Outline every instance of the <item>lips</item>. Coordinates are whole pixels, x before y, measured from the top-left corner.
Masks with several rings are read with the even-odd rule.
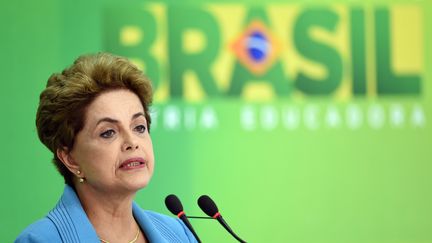
[[[122,164],[118,167],[121,169],[135,169],[144,167],[146,165],[146,161],[143,158],[139,157],[135,157],[137,158],[132,158],[128,159],[121,163]]]

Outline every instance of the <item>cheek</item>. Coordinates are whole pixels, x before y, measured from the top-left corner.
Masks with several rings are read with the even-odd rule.
[[[150,138],[148,142],[146,149],[147,147],[147,152],[149,153],[149,157],[150,155],[152,159],[154,159],[154,155],[152,142]]]
[[[81,163],[83,168],[87,168],[91,171],[104,170],[110,168],[107,164],[111,163],[115,164],[115,150],[107,146],[103,146],[99,145],[97,146],[93,144],[88,144],[83,148],[82,148],[78,156],[79,160],[79,163]]]
[[[145,142],[144,149],[145,153],[147,157],[147,158],[152,165],[153,167],[154,161],[154,155],[152,143],[151,139],[149,139],[149,140]]]

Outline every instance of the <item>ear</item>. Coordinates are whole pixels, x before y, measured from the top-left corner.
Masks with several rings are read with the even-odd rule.
[[[68,169],[72,174],[76,174],[79,169],[80,171],[80,167],[79,166],[73,158],[68,148],[66,147],[62,147],[64,148],[58,148],[56,152],[57,156],[60,160]]]

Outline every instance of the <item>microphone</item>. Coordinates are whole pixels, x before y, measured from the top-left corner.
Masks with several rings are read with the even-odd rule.
[[[198,200],[198,204],[204,213],[213,218],[218,220],[219,223],[236,239],[240,242],[243,243],[247,243],[235,234],[222,217],[216,205],[212,199],[208,196],[206,195],[202,195]]]
[[[183,207],[178,197],[173,194],[169,194],[165,199],[165,204],[169,211],[175,215],[182,220],[187,227],[192,233],[197,241],[201,243],[201,241],[187,218],[187,217],[183,210]]]

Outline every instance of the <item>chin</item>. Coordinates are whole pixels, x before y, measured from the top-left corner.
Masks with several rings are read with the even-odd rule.
[[[146,181],[146,182],[141,183],[137,186],[138,190],[142,189],[146,187],[148,186],[146,185],[148,185],[150,181]]]
[[[137,191],[146,187],[150,182],[151,177],[150,179],[148,176],[141,178],[138,180],[136,180],[132,183],[135,185],[131,186]]]
[[[139,171],[141,172],[137,173],[130,174],[122,178],[121,183],[126,190],[131,191],[139,191],[139,190],[144,188],[149,184],[152,177],[152,173],[149,173],[149,171]]]

